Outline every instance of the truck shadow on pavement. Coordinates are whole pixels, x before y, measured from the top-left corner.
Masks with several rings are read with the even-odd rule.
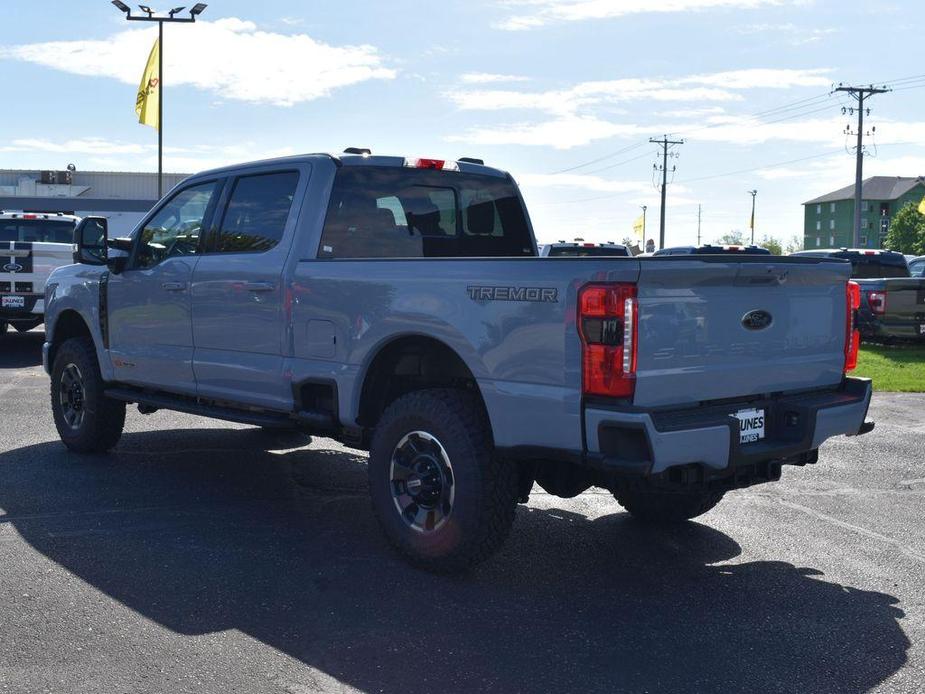
[[[175,633],[195,635],[237,629],[348,685],[367,691],[709,691],[769,690],[863,692],[884,681],[904,664],[909,643],[897,620],[903,616],[894,597],[830,583],[816,570],[770,561],[714,565],[737,557],[742,550],[732,538],[699,522],[670,529],[645,528],[620,511],[593,520],[569,511],[520,507],[512,538],[492,561],[463,578],[435,576],[410,568],[389,549],[376,526],[365,491],[365,458],[320,442],[305,450],[303,438],[244,429],[193,429],[127,434],[112,455],[80,459],[56,441],[0,453],[0,524],[11,524],[32,547],[106,595]]]
[[[0,334],[0,347],[3,357],[0,361],[0,369],[16,369],[34,366],[40,366],[42,362],[42,350],[45,334],[42,330],[19,333],[10,328],[6,334]]]

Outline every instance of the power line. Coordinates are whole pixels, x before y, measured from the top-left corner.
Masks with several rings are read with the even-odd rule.
[[[590,161],[567,168],[551,172],[550,175],[565,173],[569,172],[595,164],[633,150],[648,144],[647,142],[640,142]]]

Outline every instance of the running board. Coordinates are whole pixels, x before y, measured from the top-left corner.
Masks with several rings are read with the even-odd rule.
[[[302,428],[300,421],[287,414],[258,412],[206,403],[193,398],[162,393],[153,393],[127,388],[111,388],[104,391],[105,396],[117,400],[133,403],[157,409],[165,409],[214,418],[233,422],[271,428],[290,429]]]

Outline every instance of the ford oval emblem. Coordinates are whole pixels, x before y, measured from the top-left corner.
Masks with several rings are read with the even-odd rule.
[[[6,263],[2,268],[3,271],[13,273],[20,272],[24,269],[23,266],[17,263]]]
[[[755,331],[764,329],[770,326],[773,321],[773,317],[769,312],[762,310],[753,310],[744,315],[741,321],[742,325],[748,330]]]

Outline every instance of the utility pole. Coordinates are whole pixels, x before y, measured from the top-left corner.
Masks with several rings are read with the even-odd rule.
[[[196,19],[208,6],[204,3],[196,3],[189,11],[189,17],[175,17],[179,13],[186,8],[178,7],[168,11],[168,17],[158,16],[146,5],[138,5],[145,16],[133,16],[129,7],[120,0],[111,0],[112,4],[120,11],[124,13],[127,21],[158,22],[158,129],[158,200],[163,196],[163,168],[162,164],[163,146],[163,86],[164,82],[163,67],[164,46],[163,41],[163,26],[165,22],[176,23],[194,23]]]
[[[856,152],[856,170],[854,212],[853,246],[856,248],[860,246],[861,216],[863,167],[864,148],[863,144],[864,132],[863,127],[865,111],[868,116],[871,110],[864,105],[866,100],[874,95],[891,91],[888,87],[860,86],[846,86],[840,83],[834,92],[844,92],[850,94],[858,103],[857,111],[858,121],[856,133],[852,133],[849,125],[845,131],[845,135],[856,135],[857,139]],[[843,108],[843,114],[854,114],[855,108]]]
[[[750,221],[751,237],[751,245],[755,245],[755,211],[757,190],[752,190],[747,192],[752,196],[752,204]]]
[[[661,197],[659,249],[665,248],[665,228],[667,180],[668,170],[667,163],[670,147],[684,144],[684,140],[676,141],[670,141],[666,134],[662,139],[650,138],[649,143],[658,144],[662,149],[662,163],[660,167],[658,164],[652,165],[655,173],[661,172],[662,176],[662,182],[660,187]],[[676,165],[671,168],[672,174],[676,169]],[[676,156],[673,152],[670,156]]]
[[[697,238],[697,246],[699,247],[701,244],[701,221],[702,205],[698,203],[698,215]]]

